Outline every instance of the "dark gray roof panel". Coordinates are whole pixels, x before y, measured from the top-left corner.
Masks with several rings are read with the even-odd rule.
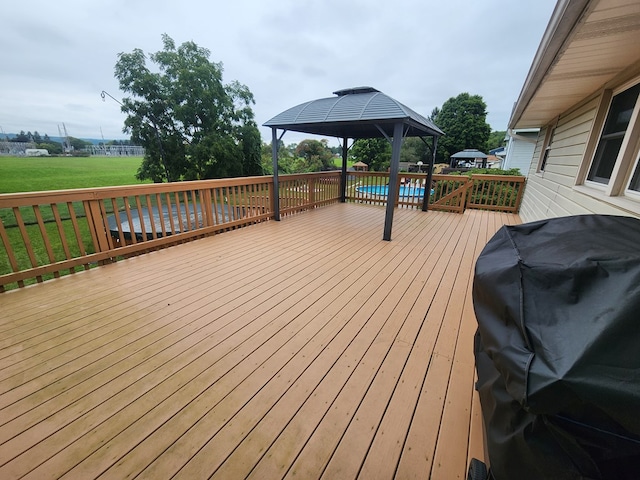
[[[356,138],[379,137],[383,135],[377,126],[388,126],[400,120],[408,126],[407,136],[432,135],[440,136],[444,133],[434,124],[408,107],[371,87],[357,87],[334,92],[337,96],[315,100],[298,105],[283,112],[266,122],[263,126],[323,135]]]
[[[464,150],[456,153],[450,156],[453,158],[488,158],[487,154],[484,153],[476,149],[466,149]]]

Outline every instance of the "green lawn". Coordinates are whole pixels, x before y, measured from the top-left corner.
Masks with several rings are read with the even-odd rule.
[[[6,157],[0,156],[0,193],[9,193],[94,187],[127,185],[144,183],[136,179],[135,174],[142,161],[142,157]]]
[[[24,192],[125,185],[145,183],[137,180],[135,174],[142,161],[141,157],[0,157],[0,194]],[[5,227],[8,238],[21,269],[29,268],[31,263],[11,209],[0,209],[0,219]],[[24,207],[21,211],[38,265],[49,263],[48,255],[36,223],[33,209]],[[42,206],[41,211],[52,246],[54,256],[57,261],[66,257],[53,219],[53,212],[49,206]],[[76,202],[73,206],[78,217],[78,222],[85,249],[90,253],[94,252],[91,238],[81,202]],[[66,205],[59,205],[64,231],[68,239],[75,238]],[[0,241],[0,275],[8,273],[12,270],[4,247]],[[72,257],[80,254],[78,244],[69,244]]]

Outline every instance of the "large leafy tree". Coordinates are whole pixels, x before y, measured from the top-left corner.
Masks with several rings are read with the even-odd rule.
[[[443,161],[448,162],[450,156],[459,151],[471,148],[486,151],[491,128],[486,121],[487,107],[481,95],[471,95],[467,93],[462,93],[447,100],[439,111],[434,110],[434,116],[433,121],[445,132],[444,136],[440,137],[437,152],[437,162]]]
[[[349,152],[353,160],[357,161],[361,161],[367,164],[370,170],[375,171],[387,171],[390,165],[391,159],[391,145],[386,138],[372,138],[370,139],[359,139],[355,141]]]
[[[295,153],[298,158],[303,160],[303,165],[299,170],[309,172],[326,171],[334,168],[333,159],[333,154],[331,150],[328,146],[328,141],[325,139],[320,140],[306,139],[301,141],[296,148]]]
[[[289,145],[285,145],[283,141],[279,139],[278,144],[278,172],[282,174],[303,173],[307,170],[302,169],[299,173],[296,169],[299,165],[295,152],[298,145],[295,143],[290,143]],[[270,143],[266,143],[262,145],[261,152],[261,158],[262,168],[265,174],[269,175],[273,175],[272,144]]]
[[[425,165],[430,163],[432,159],[432,155],[431,150],[423,140],[417,137],[409,137],[404,139],[400,153],[400,161],[414,164],[422,161]],[[429,138],[427,141],[432,142]]]
[[[145,147],[145,158],[137,173],[138,179],[150,179],[155,182],[199,179],[260,174],[260,134],[254,121],[251,105],[255,103],[249,88],[235,81],[225,86],[222,80],[222,64],[209,61],[210,51],[191,42],[186,42],[178,47],[166,33],[162,36],[163,50],[149,55],[150,62],[156,66],[154,71],[147,64],[147,57],[141,49],[135,49],[130,53],[120,53],[114,70],[122,91],[130,95],[122,100],[122,111],[127,114],[124,132],[130,133],[133,141]]]

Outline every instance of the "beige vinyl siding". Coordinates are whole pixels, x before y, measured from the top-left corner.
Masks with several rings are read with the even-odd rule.
[[[579,192],[574,189],[579,168],[583,161],[587,143],[600,100],[600,96],[596,96],[577,108],[562,115],[558,121],[550,148],[549,154],[544,172],[536,172],[542,151],[546,128],[540,130],[520,213],[521,218],[526,222],[547,218],[571,215],[595,213],[606,214],[627,214],[614,206]],[[592,134],[598,135],[599,131]]]

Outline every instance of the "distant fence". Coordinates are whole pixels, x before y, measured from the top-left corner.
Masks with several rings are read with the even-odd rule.
[[[132,156],[141,157],[145,155],[145,147],[129,145],[91,145],[85,149],[92,155],[97,156]]]
[[[35,143],[31,142],[18,142],[0,141],[0,155],[13,156],[21,156],[25,155],[26,150],[35,148]]]

